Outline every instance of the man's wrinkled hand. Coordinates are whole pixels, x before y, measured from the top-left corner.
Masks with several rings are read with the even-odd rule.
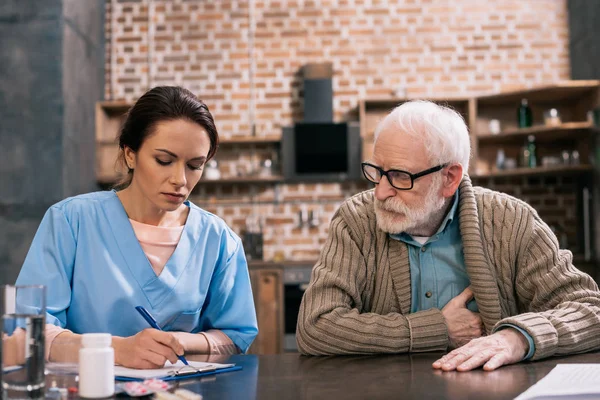
[[[527,353],[529,345],[525,336],[518,331],[512,328],[507,328],[488,336],[474,339],[467,344],[459,348],[454,350],[432,364],[433,368],[445,371],[469,371],[483,365],[483,369],[487,371],[495,370],[501,366],[516,363],[522,360]]]
[[[472,339],[481,337],[485,333],[483,324],[480,315],[467,309],[467,303],[474,297],[470,287],[465,289],[462,293],[450,300],[442,310],[442,314],[445,320],[447,326],[450,348],[457,348],[471,341]]]

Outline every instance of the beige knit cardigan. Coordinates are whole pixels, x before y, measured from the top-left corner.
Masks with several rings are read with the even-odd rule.
[[[459,218],[466,268],[486,332],[491,333],[499,324],[508,323],[521,327],[531,335],[536,346],[533,359],[583,352],[600,348],[600,293],[593,279],[573,266],[571,252],[559,249],[555,235],[528,204],[505,194],[474,186],[466,176],[460,186]],[[411,285],[408,248],[405,243],[392,239],[376,226],[373,189],[349,198],[338,210],[331,221],[329,236],[314,269],[300,308],[297,329],[297,343],[301,353],[313,355],[391,353],[435,351],[446,350],[449,344],[447,326],[439,308],[411,313]]]

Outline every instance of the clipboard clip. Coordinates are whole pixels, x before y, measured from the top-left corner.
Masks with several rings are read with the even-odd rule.
[[[217,369],[211,366],[210,366],[206,368],[199,369],[191,365],[184,365],[184,366],[177,370],[173,371],[170,371],[166,374],[170,377],[173,377],[185,375],[190,375],[194,374],[199,373],[214,371]]]

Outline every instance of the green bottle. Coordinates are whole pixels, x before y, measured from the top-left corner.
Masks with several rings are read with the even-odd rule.
[[[533,121],[531,108],[529,107],[527,99],[521,99],[521,104],[518,110],[518,124],[519,128],[527,128],[532,126]]]
[[[535,138],[533,135],[528,135],[527,149],[529,153],[528,161],[528,165],[531,169],[537,167],[536,153],[536,149]]]

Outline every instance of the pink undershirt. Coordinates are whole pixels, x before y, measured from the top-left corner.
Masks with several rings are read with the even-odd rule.
[[[164,268],[168,260],[174,252],[182,234],[184,226],[172,227],[163,227],[145,224],[129,219],[131,224],[143,250],[147,257],[156,275],[159,276]],[[219,330],[209,330],[209,331],[199,333],[204,336],[208,342],[210,354],[218,355],[237,354],[240,352],[237,347],[228,336]],[[45,336],[46,340],[46,359],[49,359],[50,348],[54,339],[60,334],[69,330],[50,324],[46,324]]]

